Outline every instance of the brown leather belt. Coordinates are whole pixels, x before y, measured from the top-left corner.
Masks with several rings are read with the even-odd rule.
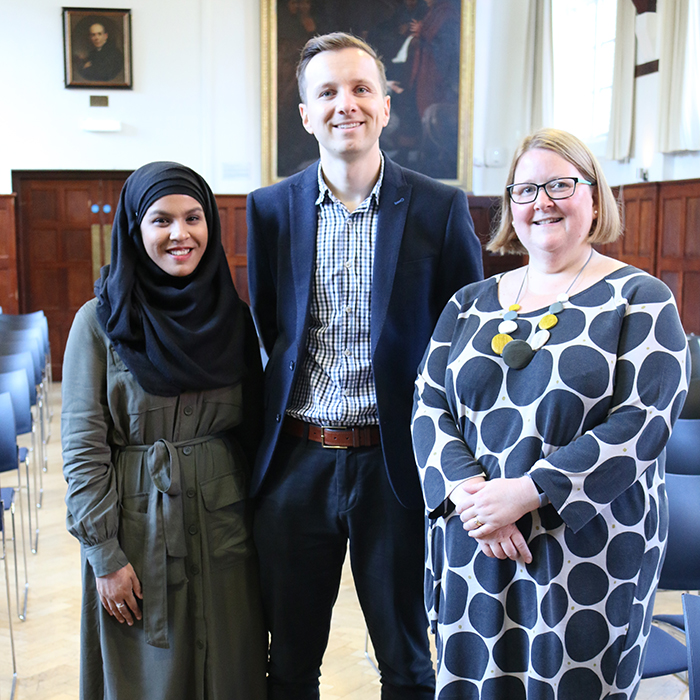
[[[378,425],[371,425],[351,428],[339,427],[327,427],[319,426],[299,420],[290,416],[285,416],[282,431],[290,435],[301,438],[307,437],[308,439],[319,443],[325,448],[346,449],[352,447],[368,447],[380,445],[380,434]]]

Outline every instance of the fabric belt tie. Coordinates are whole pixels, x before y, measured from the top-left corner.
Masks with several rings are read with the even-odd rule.
[[[341,449],[376,446],[380,444],[380,433],[378,425],[372,425],[357,427],[333,427],[319,426],[299,420],[287,415],[284,420],[282,429],[286,434],[320,443],[323,447]]]
[[[167,557],[185,558],[187,554],[183,504],[181,497],[180,463],[178,449],[199,444],[221,437],[212,435],[173,443],[162,439],[150,445],[129,445],[120,449],[125,452],[146,452],[145,463],[154,486],[149,495],[144,561],[146,565],[141,573],[143,600],[143,622],[147,645],[169,649],[168,636],[167,582]]]

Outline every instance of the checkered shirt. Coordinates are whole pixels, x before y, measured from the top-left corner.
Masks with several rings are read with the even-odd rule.
[[[307,355],[297,375],[287,413],[296,418],[315,424],[329,426],[362,426],[377,423],[376,392],[371,363],[370,320],[372,279],[380,193],[384,169],[384,159],[382,154],[380,175],[369,196],[351,213],[333,194],[324,182],[320,162],[318,170],[319,195],[315,203],[318,209],[315,271],[311,293],[310,322],[307,338]]]

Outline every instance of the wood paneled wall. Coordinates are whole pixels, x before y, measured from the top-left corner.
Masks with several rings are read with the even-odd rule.
[[[694,180],[633,184],[613,189],[623,209],[624,235],[617,243],[600,248],[603,252],[649,272],[669,285],[676,297],[686,331],[700,334],[700,179]],[[222,223],[222,241],[237,289],[242,298],[249,302],[246,266],[246,250],[247,230],[245,213],[246,195],[216,195]],[[0,304],[5,312],[17,313],[17,253],[15,247],[15,195],[2,195],[0,199]],[[496,216],[499,197],[472,197],[468,199],[476,231],[483,245],[487,242]],[[484,253],[485,276],[517,267],[523,263],[521,256],[496,256]]]
[[[17,314],[19,309],[18,300],[18,290],[17,267],[15,211],[15,194],[9,195],[0,195],[0,303],[3,313]]]
[[[248,289],[247,272],[247,234],[246,211],[246,195],[215,195],[221,221],[222,235],[222,242],[236,288],[240,297],[250,304]]]
[[[642,183],[613,188],[622,207],[624,227],[624,236],[615,243],[601,248],[603,252],[647,271],[665,282],[674,293],[686,332],[700,334],[700,178],[695,180]]]

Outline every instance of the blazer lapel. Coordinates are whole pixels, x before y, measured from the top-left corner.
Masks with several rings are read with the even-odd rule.
[[[317,213],[315,203],[318,196],[317,175],[318,162],[303,171],[300,179],[290,186],[290,238],[291,262],[297,310],[297,319],[296,338],[302,338],[308,313],[309,301],[316,251]]]
[[[412,186],[406,183],[399,167],[385,156],[384,178],[381,186],[378,223],[375,246],[371,310],[371,350],[374,354],[386,317],[396,271],[396,267],[412,191]]]

